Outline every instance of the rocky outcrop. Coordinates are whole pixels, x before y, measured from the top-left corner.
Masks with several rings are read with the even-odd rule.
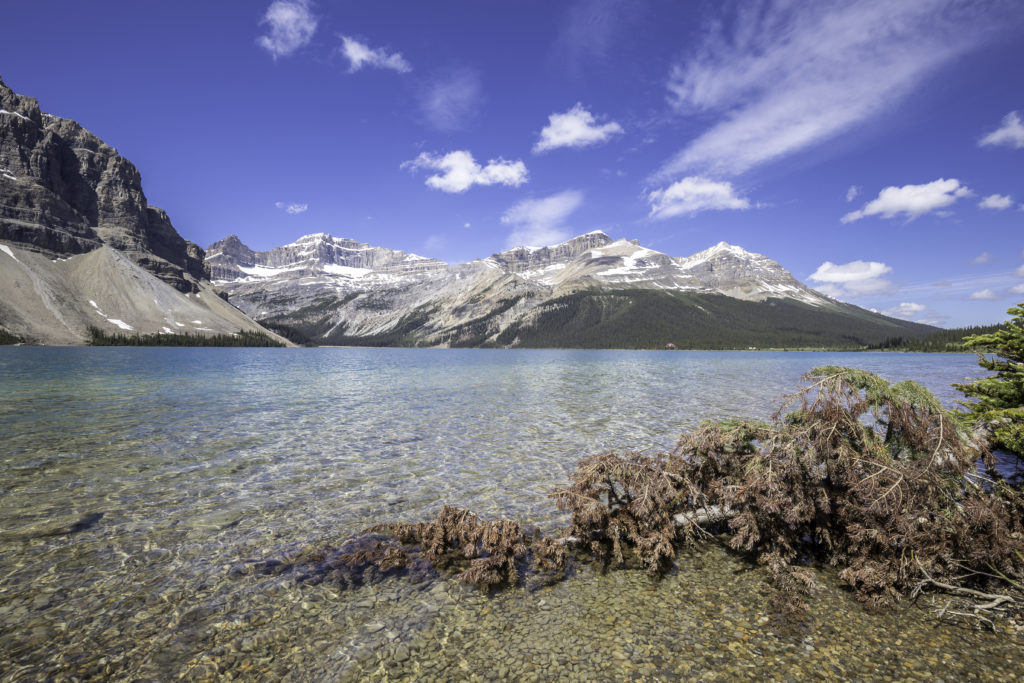
[[[245,274],[239,267],[253,268],[256,264],[256,253],[241,242],[235,234],[229,236],[209,246],[205,253],[207,267],[213,280],[232,280],[244,278]]]
[[[545,267],[558,262],[568,262],[590,250],[606,246],[614,241],[602,231],[594,231],[587,234],[579,236],[559,244],[540,248],[521,246],[508,251],[497,253],[491,256],[489,260],[508,272],[517,273],[533,269]]]
[[[164,211],[148,205],[137,168],[111,147],[76,122],[41,112],[36,99],[16,94],[0,80],[0,239],[54,258],[90,252],[105,245],[117,250],[181,292],[198,292],[198,280],[210,277],[205,267],[203,249],[179,236]]]

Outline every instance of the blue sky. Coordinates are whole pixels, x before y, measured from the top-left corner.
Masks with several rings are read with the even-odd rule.
[[[562,2],[341,2],[290,0],[146,3],[92,2],[8,3],[3,10],[0,75],[15,91],[38,98],[44,111],[76,119],[139,166],[149,202],[168,211],[180,234],[204,246],[233,232],[255,249],[266,249],[318,231],[461,263],[521,243],[541,245],[598,228],[674,255],[688,255],[723,240],[776,259],[799,279],[841,299],[904,318],[951,326],[998,322],[1024,295],[1024,6],[1015,0],[684,2],[672,0],[577,0]]]

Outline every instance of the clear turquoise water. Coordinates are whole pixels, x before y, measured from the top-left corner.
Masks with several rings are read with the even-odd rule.
[[[381,513],[428,516],[441,500],[458,501],[485,514],[512,514],[543,522],[550,513],[545,495],[571,472],[577,459],[600,450],[670,448],[680,433],[704,419],[726,416],[767,417],[814,365],[851,363],[895,380],[910,378],[923,382],[950,405],[958,397],[949,384],[980,374],[972,355],[886,354],[348,349],[241,350],[223,349],[8,348],[0,350],[0,461],[4,465],[5,529],[68,514],[104,512],[104,526],[156,523],[152,511],[180,524],[194,523],[212,508],[222,515],[234,512],[272,524],[279,514],[309,530],[355,531]]]
[[[226,566],[310,545],[336,543],[357,530],[386,519],[426,520],[445,502],[471,508],[485,516],[512,516],[544,526],[560,521],[546,494],[565,481],[580,457],[605,450],[671,448],[680,433],[704,419],[728,416],[767,418],[810,368],[825,364],[854,365],[896,380],[920,380],[951,406],[959,397],[949,384],[981,375],[973,355],[897,354],[351,349],[5,348],[0,350],[0,640],[7,640],[6,664],[24,672],[68,672],[87,667],[97,651],[120,651],[122,675],[163,674],[207,647],[208,632],[199,633],[166,663],[139,643],[154,641],[199,608],[206,624],[234,619],[259,586],[228,578]]]

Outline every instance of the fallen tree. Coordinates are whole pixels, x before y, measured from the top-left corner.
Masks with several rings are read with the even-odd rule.
[[[352,577],[351,567],[372,565],[378,575],[429,565],[441,571],[458,571],[462,581],[489,588],[562,578],[576,562],[596,562],[603,568],[634,565],[658,576],[671,568],[678,548],[716,540],[764,566],[774,586],[788,596],[814,581],[811,565],[816,562],[831,565],[862,601],[879,606],[935,588],[985,600],[976,607],[992,610],[1021,607],[1024,588],[1024,496],[992,471],[978,471],[979,456],[992,468],[990,453],[928,390],[910,381],[891,384],[871,373],[842,367],[821,367],[806,375],[807,386],[787,400],[771,422],[711,421],[682,436],[674,450],[663,453],[602,453],[581,460],[568,486],[551,492],[557,507],[570,513],[570,524],[547,538],[511,520],[483,520],[468,511],[445,505],[435,522],[381,524],[365,531],[374,541],[355,552],[337,551],[316,556],[322,571]]]

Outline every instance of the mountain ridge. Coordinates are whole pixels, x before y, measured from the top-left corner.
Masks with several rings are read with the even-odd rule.
[[[237,306],[259,321],[321,344],[468,346],[565,345],[605,347],[611,339],[634,339],[629,345],[647,347],[679,343],[670,338],[658,342],[649,334],[622,331],[620,321],[629,319],[632,326],[664,329],[663,334],[707,346],[716,344],[714,330],[732,347],[763,346],[765,341],[783,341],[790,345],[858,346],[895,336],[918,337],[933,331],[931,327],[886,317],[836,300],[806,287],[775,261],[723,241],[691,256],[673,256],[641,246],[637,240],[613,239],[599,229],[546,247],[517,247],[458,265],[318,233],[264,252],[253,252],[234,235],[209,245],[207,262],[217,283]],[[345,249],[378,254],[380,266],[363,261],[362,268],[340,263],[335,252],[325,261],[313,244],[345,244]],[[710,308],[723,315],[718,326],[690,315]],[[633,305],[648,312],[648,321],[622,309]],[[558,320],[565,334],[537,330]],[[394,262],[407,263],[410,258],[419,266],[395,269]],[[775,326],[769,314],[786,310]],[[666,316],[677,322],[666,327],[658,318]],[[732,332],[750,328],[746,336]],[[236,254],[249,259],[243,265]]]

